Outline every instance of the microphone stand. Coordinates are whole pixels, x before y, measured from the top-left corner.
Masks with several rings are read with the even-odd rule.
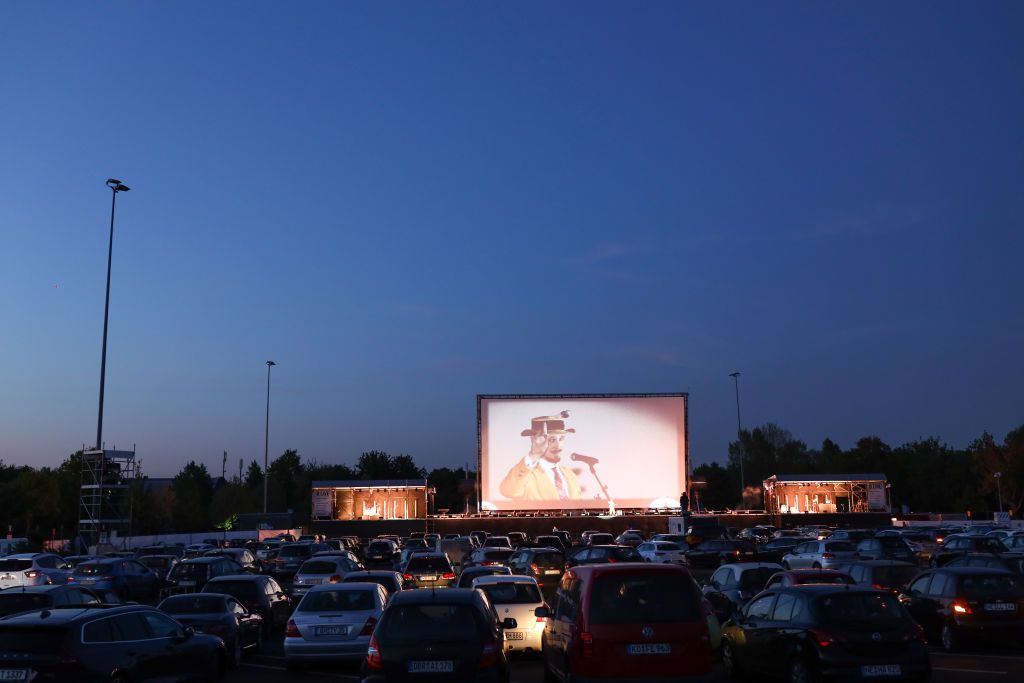
[[[598,475],[595,468],[595,465],[591,463],[589,466],[590,471],[599,485],[605,497],[605,500],[609,502],[611,501],[610,495],[607,488]]]

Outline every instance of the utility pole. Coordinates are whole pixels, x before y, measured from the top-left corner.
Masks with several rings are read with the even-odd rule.
[[[738,378],[741,373],[737,371],[729,374],[734,380],[735,388],[737,419],[737,437],[739,450],[740,481],[741,485],[741,492],[740,503],[742,506],[743,500],[743,494],[745,490],[744,462],[745,456],[745,448],[742,439],[742,430]]]

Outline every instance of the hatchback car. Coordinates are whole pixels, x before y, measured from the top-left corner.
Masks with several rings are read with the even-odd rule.
[[[862,560],[894,560],[912,563],[917,563],[917,555],[906,540],[901,536],[889,536],[861,540],[856,546],[855,557]]]
[[[0,558],[0,590],[7,589],[12,587],[42,585],[56,583],[64,583],[71,569],[71,565],[59,556],[51,553],[19,553]]]
[[[238,666],[246,649],[258,653],[262,642],[262,619],[259,614],[249,611],[233,596],[222,594],[195,593],[172,596],[163,600],[157,608],[175,618],[179,623],[192,628],[196,632],[217,636],[224,641],[228,657],[228,664],[233,668]]]
[[[510,548],[482,548],[475,549],[469,556],[463,558],[462,568],[465,569],[469,567],[480,566],[506,565],[511,557],[516,551]]]
[[[1009,550],[1003,542],[995,538],[984,536],[976,536],[959,535],[946,537],[942,547],[934,551],[928,565],[933,567],[941,567],[953,560],[971,553],[983,553],[996,554],[1003,553]]]
[[[793,681],[882,679],[927,680],[930,674],[930,665],[922,632],[892,594],[883,591],[820,584],[797,586],[766,591],[749,602],[737,616],[723,627],[721,652],[724,668],[729,675],[737,678],[749,673],[761,678],[785,678]]]
[[[612,534],[603,532],[595,532],[588,535],[586,545],[615,545],[615,538]]]
[[[494,566],[487,566],[473,567],[465,569],[460,573],[458,581],[455,587],[462,588],[471,588],[474,580],[479,577],[483,576],[498,575],[512,575],[510,567],[502,565],[496,565]]]
[[[509,683],[508,659],[503,646],[503,628],[514,629],[518,624],[512,619],[500,623],[492,606],[483,591],[468,589],[450,589],[442,591],[420,590],[404,591],[394,596],[371,637],[362,666],[363,683],[385,683],[428,680]]]
[[[290,581],[302,564],[320,550],[327,550],[328,548],[317,543],[305,541],[285,544],[281,547],[274,561],[272,572],[277,581]]]
[[[226,666],[225,643],[218,637],[196,633],[155,608],[137,605],[119,607],[48,610],[21,613],[0,620],[0,669],[3,679],[52,683],[83,683],[119,681],[165,680],[171,682],[220,679]]]
[[[546,619],[542,640],[542,655],[546,680],[661,679],[684,680],[688,677],[705,676],[710,672],[712,656],[705,603],[687,569],[672,564],[617,563],[573,567],[564,574],[552,609],[538,608],[535,615]]]
[[[294,602],[284,592],[274,578],[264,575],[236,574],[215,577],[205,584],[202,593],[220,593],[232,595],[249,610],[258,613],[262,618],[265,632],[282,628],[286,623]]]
[[[290,592],[293,599],[297,601],[314,586],[326,583],[340,583],[349,572],[360,570],[361,566],[348,557],[339,555],[326,555],[324,556],[315,556],[303,563],[294,576]]]
[[[925,571],[910,583],[900,600],[924,630],[930,640],[937,642],[947,651],[957,650],[983,638],[990,640],[1005,637],[1019,643],[1024,634],[1024,577],[1005,571],[971,567],[956,567]]]
[[[644,558],[633,548],[628,546],[610,545],[594,545],[592,546],[585,546],[568,555],[566,562],[567,567],[592,564],[613,564],[621,562],[642,562]]]
[[[854,562],[846,566],[846,571],[858,585],[866,587],[868,586],[897,593],[901,593],[910,582],[916,577],[920,570],[916,564],[886,560],[867,560]]]
[[[784,570],[772,575],[765,585],[764,589],[775,589],[801,585],[823,584],[840,585],[855,585],[855,581],[847,572],[830,569],[799,569],[797,570]]]
[[[67,578],[66,581],[99,591],[111,591],[125,600],[137,601],[155,598],[160,591],[163,581],[154,571],[135,560],[123,559],[103,559],[79,564]]]
[[[414,554],[402,569],[403,589],[452,587],[456,582],[456,575],[446,555],[435,553]]]
[[[825,569],[838,568],[842,564],[855,560],[856,545],[850,541],[840,540],[831,540],[819,541],[808,541],[795,546],[790,552],[783,556],[782,564],[785,569],[797,569],[804,568]]]
[[[564,571],[565,557],[560,550],[553,548],[521,548],[509,558],[508,565],[513,574],[532,577],[537,583],[543,593],[548,596],[553,596]]]
[[[747,562],[756,561],[757,557],[756,547],[748,541],[718,539],[704,541],[692,549],[685,551],[685,557],[688,565],[695,567],[709,567],[720,566],[732,562]]]
[[[494,575],[480,577],[474,580],[472,587],[484,591],[500,621],[511,617],[517,621],[516,629],[504,629],[505,651],[524,651],[541,652],[541,635],[547,618],[535,616],[535,609],[546,605],[536,581],[530,577],[513,575],[509,576]]]
[[[484,541],[483,547],[504,548],[513,548],[512,544],[510,540],[507,536],[490,536]]]
[[[201,591],[209,580],[221,576],[238,574],[242,571],[240,566],[231,559],[223,557],[195,557],[181,562],[173,567],[167,578],[167,585],[163,591],[165,596],[174,594],[196,592]]]
[[[23,587],[16,590],[0,591],[0,617],[28,611],[103,604],[102,596],[87,589],[77,586],[64,584],[60,585],[55,584],[41,586]]]
[[[979,553],[977,554],[968,554],[946,563],[945,567],[967,566],[972,567],[983,567],[993,569],[1003,569],[1024,576],[1024,553],[1005,553],[998,555]]]
[[[685,564],[685,549],[677,543],[665,541],[652,541],[643,543],[636,547],[637,551],[646,562],[664,563]]]
[[[371,637],[388,601],[387,591],[378,583],[353,583],[314,585],[298,604],[287,624],[284,642],[284,654],[287,668],[294,668],[301,663],[346,660],[360,660],[365,657]]]
[[[768,580],[783,569],[780,565],[773,563],[744,562],[727,564],[717,569],[702,588],[702,593],[711,604],[719,621],[723,622],[764,588]]]

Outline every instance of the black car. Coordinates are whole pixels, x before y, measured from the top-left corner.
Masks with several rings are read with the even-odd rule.
[[[162,555],[144,555],[137,558],[139,563],[147,567],[155,573],[163,580],[167,577],[172,569],[179,563],[180,559],[177,555],[170,554]]]
[[[803,585],[762,592],[723,627],[721,652],[724,669],[734,678],[750,673],[762,678],[784,678],[794,681],[842,679],[928,680],[930,665],[922,631],[901,606],[896,596],[884,591],[829,585]]]
[[[597,532],[589,535],[587,541],[586,545],[613,545],[615,541],[613,534],[602,532]],[[544,537],[538,537],[539,542]]]
[[[510,548],[486,548],[482,547],[474,550],[467,556],[463,558],[462,567],[464,569],[476,566],[483,566],[506,565],[510,557],[514,554],[514,550]]]
[[[224,642],[218,637],[196,633],[155,608],[137,605],[104,608],[83,608],[34,611],[10,616],[0,621],[0,666],[4,679],[53,683],[101,683],[155,680],[177,681],[216,680],[222,676],[227,660]]]
[[[761,562],[772,562],[781,564],[782,558],[785,555],[798,545],[808,539],[797,537],[784,537],[775,539],[757,547],[757,559]]]
[[[265,575],[236,574],[217,577],[208,581],[203,590],[204,593],[219,593],[231,595],[249,610],[258,613],[262,618],[265,631],[283,629],[286,624],[294,602],[282,589],[275,579]]]
[[[566,568],[588,564],[604,564],[620,562],[643,562],[644,559],[635,548],[629,546],[611,545],[594,545],[581,548],[568,556],[566,562]]]
[[[943,566],[948,567],[966,566],[971,567],[981,567],[993,569],[1003,569],[1024,576],[1024,553],[1005,553],[998,555],[980,553],[976,554],[972,553],[948,562]]]
[[[456,575],[447,556],[439,553],[425,553],[413,555],[409,558],[402,570],[403,589],[447,587],[453,586],[456,582]]]
[[[945,567],[924,572],[911,582],[900,599],[914,618],[923,628],[930,640],[937,641],[946,651],[953,651],[980,639],[998,639],[1001,635],[1018,643],[1024,632],[1024,577],[1003,570],[969,567]]]
[[[63,585],[48,585],[32,586],[0,591],[0,617],[27,611],[93,605],[98,605],[104,602],[102,596],[86,588],[71,584]]]
[[[971,553],[979,553],[998,554],[1007,552],[1008,548],[997,538],[982,536],[970,536],[963,535],[959,536],[946,537],[944,544],[934,552],[928,564],[932,567],[941,567],[953,560]]]
[[[916,564],[889,560],[863,560],[853,562],[846,566],[845,570],[859,586],[868,586],[893,592],[901,593],[910,582],[916,577],[920,570]]]
[[[565,568],[565,556],[560,550],[553,548],[521,548],[509,558],[508,565],[512,573],[531,577],[535,579],[543,594],[548,598],[553,597]]]
[[[528,544],[531,547],[547,547],[559,549],[564,552],[567,548],[564,544],[562,539],[560,536],[552,535],[538,535],[533,541]],[[608,543],[613,543],[614,541],[608,533],[609,538]]]
[[[471,588],[474,580],[480,576],[501,575],[510,575],[512,572],[508,566],[500,565],[492,565],[488,566],[481,566],[466,568],[461,573],[456,587],[461,588]]]
[[[304,562],[317,552],[330,549],[326,546],[318,543],[304,541],[285,544],[280,548],[271,571],[274,577],[279,581],[290,581]]]
[[[183,625],[191,627],[197,632],[217,636],[224,641],[228,655],[228,664],[233,668],[237,667],[245,650],[259,651],[262,640],[262,616],[247,609],[233,596],[222,594],[195,593],[178,595],[167,598],[158,605],[158,609],[172,616]]]
[[[219,576],[237,574],[242,572],[242,567],[229,558],[221,557],[197,557],[182,561],[173,567],[166,581],[167,585],[163,592],[164,596],[182,593],[198,592],[202,590],[208,581]]]
[[[492,606],[482,591],[471,589],[449,589],[440,591],[425,590],[403,591],[391,600],[372,636],[362,668],[363,683],[433,680],[509,683],[509,666],[505,652],[503,628],[517,628],[514,618],[499,623]]]
[[[396,543],[392,541],[383,539],[374,539],[366,548],[364,556],[364,564],[369,568],[392,568],[395,564],[400,554]]]
[[[917,563],[917,556],[903,537],[885,536],[861,540],[857,545],[855,555],[858,559],[867,560],[894,560],[911,563]]]
[[[711,605],[719,621],[723,622],[730,617],[753,597],[762,591],[772,576],[782,571],[781,565],[774,563],[731,563],[717,569],[702,588],[702,593]]]
[[[711,567],[720,566],[732,562],[751,562],[759,559],[755,546],[750,542],[739,540],[716,539],[703,542],[696,547],[686,551],[684,555],[688,564],[693,567]]]

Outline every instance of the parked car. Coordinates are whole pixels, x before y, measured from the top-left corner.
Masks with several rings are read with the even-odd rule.
[[[293,599],[297,601],[314,586],[326,583],[340,583],[348,573],[362,569],[362,565],[353,561],[350,557],[339,555],[326,555],[322,556],[318,554],[304,562],[294,576],[290,592]]]
[[[916,577],[920,570],[917,564],[890,560],[859,560],[845,566],[845,570],[857,585],[864,587],[872,587],[889,591],[895,593],[902,593],[909,582]]]
[[[707,517],[691,517],[690,523],[685,532],[685,536],[686,542],[690,548],[696,547],[705,541],[725,538],[725,530],[720,525],[717,517],[709,516]]]
[[[191,544],[185,547],[183,551],[183,559],[190,559],[203,556],[204,553],[217,547],[216,545],[207,543],[200,543],[196,544]]]
[[[511,543],[513,548],[519,548],[528,544],[528,538],[526,533],[513,531],[508,533],[507,535]]]
[[[520,549],[509,558],[508,565],[513,574],[531,577],[536,581],[542,593],[548,597],[553,596],[565,568],[565,556],[561,551],[555,548],[531,548]]]
[[[464,559],[467,555],[471,554],[475,547],[471,538],[467,536],[456,536],[451,539],[438,540],[435,544],[433,549],[437,552],[443,553],[447,555],[454,566],[460,567]]]
[[[137,561],[151,570],[162,580],[166,579],[173,567],[177,565],[180,560],[178,556],[170,554],[165,555],[146,555],[137,557]]]
[[[980,535],[972,536],[960,535],[946,537],[942,547],[934,552],[928,565],[932,567],[941,567],[953,560],[971,553],[982,553],[997,554],[1010,551],[1006,545],[998,539]]]
[[[190,627],[197,633],[203,633],[219,637],[224,641],[228,658],[227,662],[230,667],[234,668],[238,666],[246,649],[255,652],[260,651],[262,640],[262,617],[258,614],[250,611],[231,595],[210,593],[194,593],[171,596],[165,599],[158,605],[158,609],[170,615],[183,625]]]
[[[403,589],[450,587],[456,583],[456,575],[447,556],[438,553],[414,554],[402,569]]]
[[[150,568],[135,560],[123,559],[103,559],[79,564],[65,580],[69,582],[99,591],[112,591],[124,600],[145,600],[157,597],[164,581]]]
[[[906,540],[901,536],[891,536],[887,537],[879,537],[861,540],[856,546],[855,557],[862,560],[893,560],[911,563],[917,563],[917,555]]]
[[[1004,553],[1000,555],[993,555],[980,553],[976,554],[972,553],[947,562],[944,566],[949,567],[967,566],[972,567],[983,567],[993,569],[1003,569],[1020,575],[1024,574],[1024,553]]]
[[[404,591],[393,597],[371,637],[362,666],[363,683],[387,683],[425,680],[494,681],[498,683],[509,683],[508,661],[503,646],[503,626],[513,630],[518,624],[512,619],[500,624],[488,599],[481,591],[469,589],[452,589],[441,591]]]
[[[370,542],[366,549],[364,557],[364,564],[369,568],[393,568],[398,557],[399,551],[396,543],[390,540],[378,538]]]
[[[66,584],[52,584],[39,586],[23,587],[16,590],[10,590],[0,591],[0,617],[4,617],[21,612],[78,606],[97,605],[104,604],[100,595],[82,587]]]
[[[640,544],[636,547],[637,551],[646,562],[664,563],[685,564],[684,548],[676,543],[665,541],[651,541]]]
[[[764,590],[775,589],[799,585],[823,584],[840,585],[852,585],[856,583],[848,572],[831,569],[796,569],[794,570],[784,570],[772,575],[763,587]]]
[[[545,601],[535,580],[531,577],[514,575],[510,576],[494,575],[479,577],[473,581],[472,587],[483,591],[487,596],[499,620],[511,618],[517,622],[517,627],[504,629],[504,647],[507,652],[541,652],[541,639],[546,619],[535,615],[536,608],[545,606]]]
[[[28,586],[64,583],[71,570],[71,565],[59,556],[52,553],[19,553],[0,558],[0,590],[21,586]]]
[[[538,535],[530,545],[534,547],[550,547],[562,550],[563,554],[571,547],[566,545],[561,537],[556,535]],[[610,534],[606,534],[609,543],[613,543],[614,541]]]
[[[504,565],[508,562],[510,557],[516,552],[510,548],[485,548],[481,547],[476,549],[467,557],[463,558],[462,569],[464,570],[470,567]]]
[[[72,570],[78,563],[100,559],[98,555],[72,555],[70,556],[64,556],[63,558]]]
[[[240,574],[242,570],[240,566],[231,559],[224,557],[196,557],[179,562],[171,571],[167,578],[167,584],[163,592],[165,596],[181,593],[201,592],[209,580],[220,576]]]
[[[228,557],[240,565],[244,571],[250,571],[254,573],[258,573],[260,568],[257,560],[254,554],[245,548],[229,547],[207,551],[203,556],[212,557]]]
[[[512,544],[510,540],[507,536],[501,536],[491,535],[484,542],[483,547],[504,548],[512,548]]]
[[[609,533],[600,532],[596,532],[589,535],[585,545],[615,545],[615,539],[613,535]]]
[[[854,546],[861,541],[875,536],[875,531],[867,529],[838,529],[833,531],[827,538],[835,541],[841,540],[851,542]]]
[[[829,540],[821,541],[809,541],[799,544],[783,557],[782,566],[787,569],[811,568],[818,569],[838,568],[841,564],[855,560],[856,547],[853,542],[842,540],[832,540],[833,536]]]
[[[501,565],[489,565],[487,566],[480,566],[464,569],[459,576],[458,582],[455,587],[460,588],[471,588],[474,580],[479,577],[493,575],[512,575],[511,569],[507,566]]]
[[[684,553],[688,565],[695,567],[710,567],[719,566],[732,562],[745,562],[756,561],[757,553],[755,545],[747,541],[718,539],[706,541],[689,550]]]
[[[120,681],[164,680],[168,681],[217,680],[222,676],[227,661],[224,643],[219,637],[196,633],[154,608],[137,604],[99,609],[41,610],[12,615],[0,621],[0,660],[6,668],[8,679],[52,683],[82,683]]]
[[[618,545],[623,545],[635,548],[644,543],[643,535],[635,532],[627,531],[621,534],[615,539],[614,543]]]
[[[290,581],[302,564],[316,553],[327,548],[318,543],[302,541],[283,545],[280,549],[274,561],[272,572],[275,579],[279,581]]]
[[[360,582],[363,583],[376,583],[384,587],[388,594],[388,600],[394,594],[404,589],[402,575],[398,572],[383,570],[360,570],[347,573],[342,579],[342,583]]]
[[[291,611],[293,603],[274,578],[263,575],[237,574],[218,576],[209,580],[201,592],[230,594],[249,610],[258,613],[262,618],[265,631],[276,630],[284,626]]]
[[[301,599],[287,624],[284,641],[285,665],[292,670],[302,663],[350,660],[360,660],[365,657],[374,629],[381,618],[388,600],[387,591],[377,583],[322,584],[315,586]]]
[[[930,677],[930,663],[921,630],[901,607],[896,597],[885,591],[819,584],[797,586],[766,591],[750,601],[736,617],[723,627],[721,652],[723,667],[732,678],[754,673],[759,678],[783,678],[793,681],[876,678],[925,681]]]
[[[172,545],[154,544],[156,545],[144,546],[134,549],[136,559],[140,559],[144,556],[155,555],[170,555],[182,560],[184,555],[185,547],[181,545]]]
[[[703,595],[710,602],[719,621],[723,623],[758,593],[762,591],[771,577],[781,571],[782,567],[775,563],[744,562],[728,564],[718,568],[702,588]]]
[[[947,651],[958,650],[980,639],[993,640],[1003,636],[1017,643],[1024,632],[1024,578],[1009,571],[970,567],[944,567],[939,569],[927,570],[912,581],[900,599],[912,616],[923,628],[929,639],[940,644]]]
[[[783,557],[799,544],[809,540],[803,537],[781,537],[772,540],[764,544],[757,547],[757,557],[759,561],[781,563]]]
[[[564,575],[552,609],[538,608],[535,615],[546,619],[542,640],[542,657],[546,680],[660,679],[707,675],[710,671],[712,656],[705,603],[687,569],[676,565],[637,563],[572,566]]]
[[[595,545],[593,546],[585,546],[568,555],[566,561],[566,568],[589,564],[612,564],[620,562],[643,562],[642,558],[636,549],[628,546],[610,545]]]

